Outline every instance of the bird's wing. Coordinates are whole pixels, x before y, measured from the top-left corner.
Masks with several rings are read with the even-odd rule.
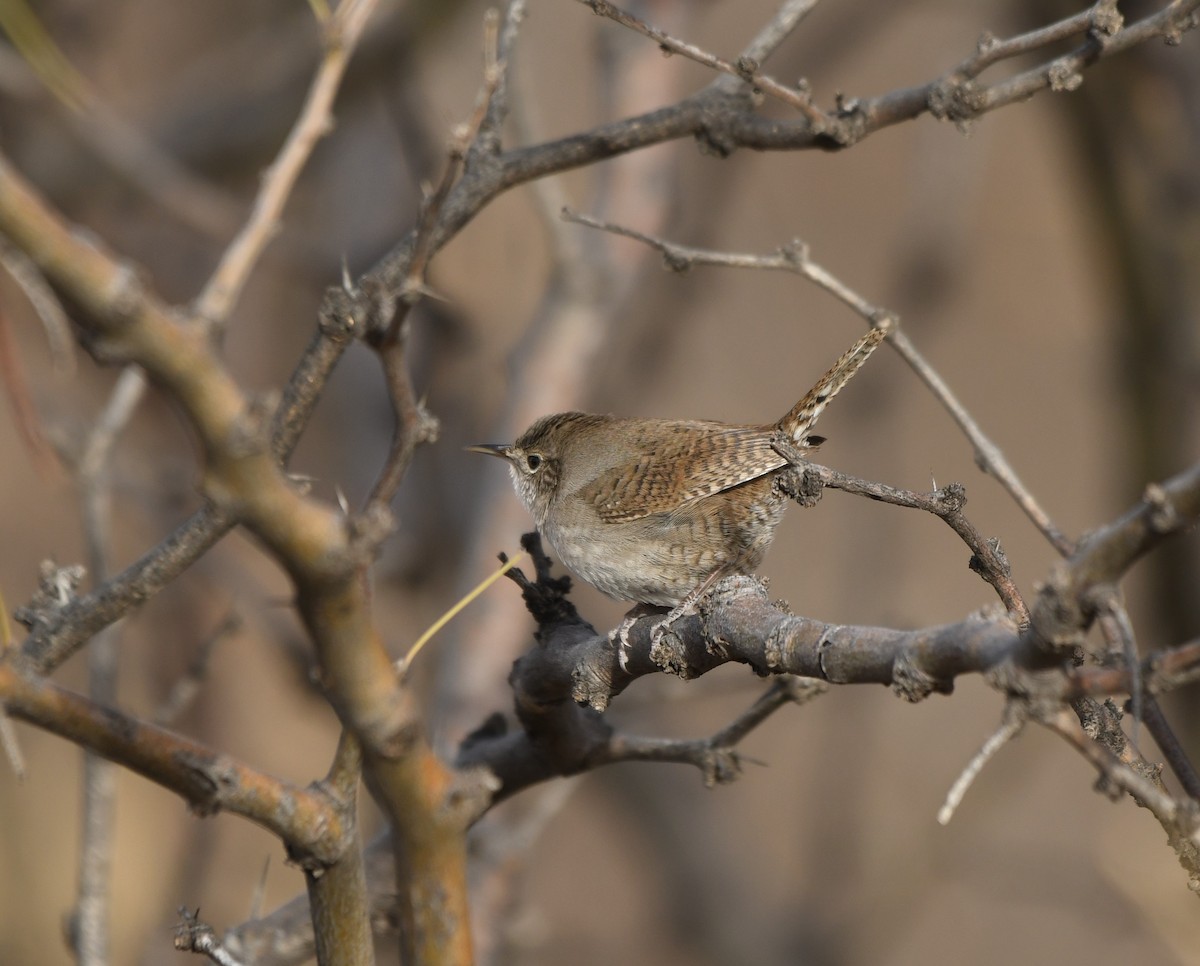
[[[757,427],[682,421],[656,425],[654,432],[634,441],[632,448],[641,457],[609,469],[581,488],[577,495],[595,508],[602,521],[614,523],[636,520],[657,513],[671,513],[691,502],[749,481],[785,465],[786,461],[771,446],[772,430]]]

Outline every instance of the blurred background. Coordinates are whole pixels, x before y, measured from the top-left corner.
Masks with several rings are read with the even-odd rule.
[[[397,656],[530,528],[500,465],[461,451],[468,442],[511,440],[537,415],[566,408],[763,423],[783,414],[863,328],[861,319],[798,276],[712,268],[671,275],[651,251],[553,218],[561,204],[690,245],[761,254],[802,237],[817,261],[866,298],[893,311],[1059,526],[1074,538],[1122,513],[1146,485],[1196,460],[1200,212],[1200,36],[1143,46],[1088,69],[1081,89],[1003,108],[962,130],[927,117],[876,134],[847,152],[705,154],[692,142],[666,145],[503,195],[433,260],[429,282],[445,301],[426,303],[414,319],[414,382],[443,424],[438,444],[420,450],[396,506],[400,526],[376,573],[380,621]],[[627,764],[527,792],[493,812],[476,830],[477,936],[482,961],[530,964],[1200,963],[1200,917],[1160,826],[1144,811],[1095,793],[1092,769],[1052,735],[1028,729],[987,767],[946,829],[934,821],[948,788],[1001,718],[1002,698],[976,679],[961,679],[954,695],[906,706],[886,691],[850,686],[777,714],[742,746],[755,761],[737,784],[708,791],[691,768]],[[12,46],[0,47],[0,143],[10,159],[70,216],[140,264],[164,298],[185,304],[202,288],[296,114],[320,51],[306,4],[44,0],[35,13],[106,109],[78,115],[46,92]],[[383,3],[345,80],[333,133],[319,146],[226,338],[229,363],[247,387],[280,386],[312,333],[323,288],[369,268],[414,223],[420,183],[437,177],[449,131],[470,113],[480,76],[483,3]],[[287,581],[255,545],[235,534],[120,627],[120,707],[149,718],[230,613],[241,628],[215,641],[201,691],[174,727],[273,774],[304,784],[327,771],[338,722],[311,685],[311,653],[290,608]],[[832,622],[915,627],[957,620],[993,600],[952,531],[930,517],[829,492],[814,509],[791,508],[762,571],[796,611]],[[125,773],[119,776],[113,892],[114,963],[177,963],[170,936],[181,904],[222,930],[247,918],[265,870],[264,912],[304,891],[273,838],[235,817],[195,818],[175,796]],[[970,446],[903,363],[882,351],[822,418],[823,463],[914,490],[961,480],[974,524],[1000,541],[1028,595],[1057,557],[998,486],[975,467]],[[807,77],[819,105],[927,82],[970,54],[984,29],[1006,37],[1076,10],[1065,3],[846,0],[819,5],[766,67],[785,83]],[[532,0],[515,58],[508,145],[548,140],[669,103],[709,82],[708,73],[574,4]],[[81,752],[59,739],[18,724],[29,778],[0,771],[0,964],[69,962],[61,935],[75,898],[80,820]],[[431,734],[447,752],[490,713],[511,708],[505,676],[533,630],[513,586],[501,581],[419,658]],[[35,457],[9,404],[0,410],[0,589],[11,612],[34,592],[40,560],[81,561],[80,504],[68,464]],[[114,463],[114,569],[134,561],[198,505],[196,453],[176,410],[151,393],[119,445]],[[355,346],[334,377],[293,464],[325,497],[362,501],[385,457],[391,415],[374,357]],[[0,282],[7,353],[24,374],[43,434],[59,451],[75,454],[118,375],[77,351],[74,369],[54,359],[39,320],[6,276]],[[724,726],[767,686],[742,667],[727,667],[696,682],[643,678],[611,707],[612,721],[638,734],[702,736]],[[1196,541],[1166,546],[1137,569],[1126,590],[1143,651],[1178,643],[1200,632]],[[652,0],[635,6],[652,23],[729,58],[775,10],[763,0]],[[582,586],[574,599],[597,628],[613,627],[625,608]],[[1166,709],[1192,749],[1200,718],[1186,694]],[[55,680],[84,689],[85,663],[78,655]],[[1156,5],[1121,4],[1130,19]]]

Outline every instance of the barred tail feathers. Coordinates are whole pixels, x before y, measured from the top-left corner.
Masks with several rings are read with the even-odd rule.
[[[804,443],[817,420],[833,397],[846,385],[891,330],[891,324],[874,325],[846,352],[837,361],[777,424],[778,428],[787,434],[798,444]]]

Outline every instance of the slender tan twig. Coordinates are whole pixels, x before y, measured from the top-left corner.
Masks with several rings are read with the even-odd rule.
[[[334,14],[321,21],[325,53],[311,84],[305,103],[279,153],[265,173],[249,219],[224,252],[216,269],[195,302],[194,311],[199,318],[218,325],[225,322],[265,246],[278,230],[281,213],[302,170],[316,145],[332,128],[332,106],[350,58],[368,20],[377,5],[377,0],[341,0]]]
[[[487,576],[446,611],[412,644],[404,656],[396,664],[397,673],[402,675],[407,672],[416,656],[428,641],[462,610],[525,557],[523,550],[511,558],[505,559],[501,566]]]

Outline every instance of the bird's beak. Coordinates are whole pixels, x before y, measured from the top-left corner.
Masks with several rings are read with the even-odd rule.
[[[465,451],[480,453],[505,459],[509,456],[510,446],[503,444],[476,444],[465,447]]]

